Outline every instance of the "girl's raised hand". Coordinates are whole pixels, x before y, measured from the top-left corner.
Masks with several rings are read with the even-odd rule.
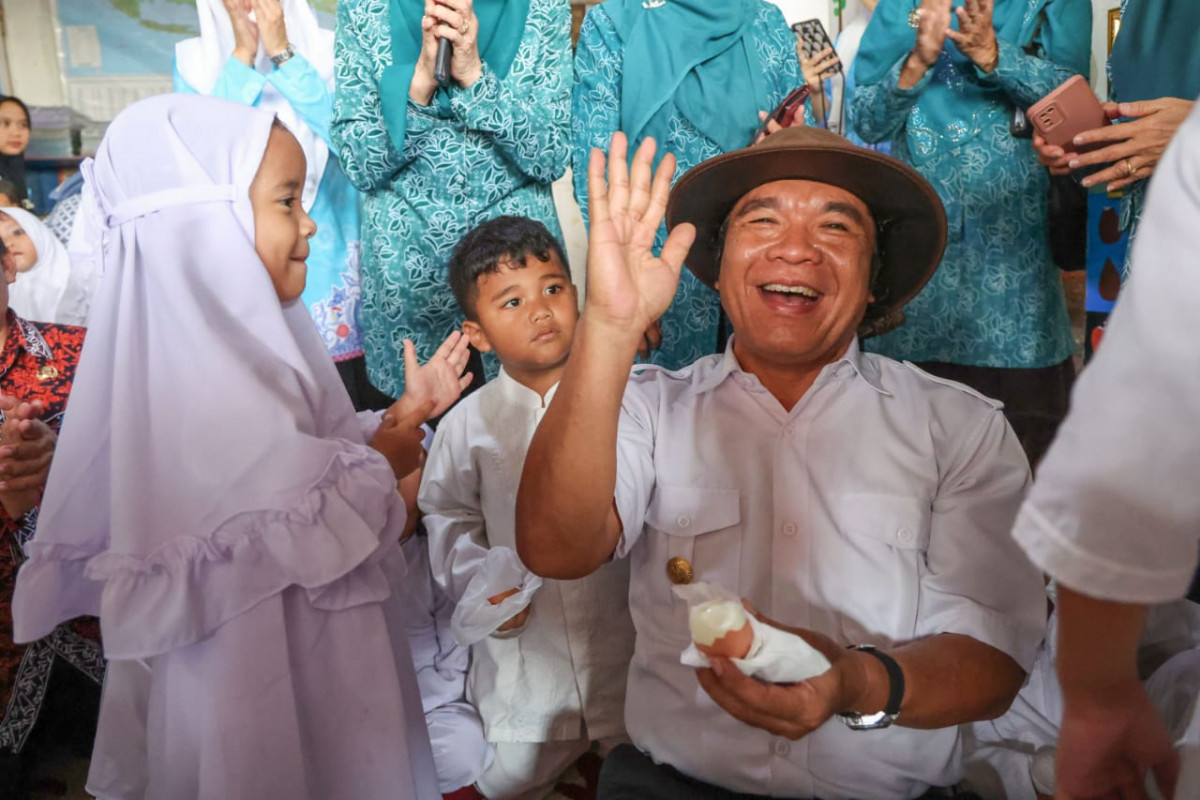
[[[413,342],[404,340],[405,382],[405,392],[388,412],[399,416],[410,415],[414,408],[429,405],[430,410],[422,422],[440,415],[452,405],[471,382],[472,373],[464,373],[469,355],[467,337],[460,331],[454,331],[441,345],[430,360],[424,365],[419,364]]]

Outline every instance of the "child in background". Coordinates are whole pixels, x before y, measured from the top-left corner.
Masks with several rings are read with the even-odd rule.
[[[161,94],[130,106],[113,121],[88,174],[84,207],[105,269],[34,537],[17,581],[13,610],[16,640],[29,642],[80,613],[100,616],[109,668],[87,789],[99,798],[411,798],[435,800],[439,795],[406,633],[401,587],[405,570],[398,542],[407,516],[396,482],[417,467],[421,454],[421,423],[457,399],[466,346],[449,342],[383,416],[356,415],[313,322],[300,302],[313,223],[300,204],[306,161],[297,140],[270,114],[214,98]]]
[[[475,348],[496,353],[502,367],[498,377],[457,405],[440,423],[425,466],[419,501],[428,533],[432,574],[457,605],[452,623],[457,640],[473,649],[466,696],[480,711],[487,739],[495,745],[495,759],[475,784],[488,800],[546,797],[564,770],[596,745],[600,751],[624,739],[623,710],[626,678],[633,647],[633,629],[628,610],[628,566],[620,560],[579,581],[540,581],[521,565],[515,551],[515,499],[526,449],[564,370],[578,317],[577,297],[559,244],[542,224],[526,218],[501,217],[478,226],[459,242],[450,260],[448,280],[467,321],[463,327]]]
[[[0,178],[10,182],[14,187],[15,193],[11,196],[12,204],[30,211],[35,207],[29,198],[26,177],[25,153],[31,137],[31,120],[29,110],[25,103],[18,98],[11,96],[0,96]]]

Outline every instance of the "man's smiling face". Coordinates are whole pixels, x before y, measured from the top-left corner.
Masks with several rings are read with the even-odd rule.
[[[787,180],[762,184],[739,199],[729,216],[717,286],[736,335],[735,347],[740,360],[748,357],[777,366],[818,367],[840,357],[851,342],[872,297],[870,290],[871,259],[875,248],[875,225],[867,206],[856,196],[833,185],[803,180]]]

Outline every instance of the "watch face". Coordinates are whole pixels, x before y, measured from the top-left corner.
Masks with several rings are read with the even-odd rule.
[[[851,713],[839,715],[845,724],[853,730],[872,730],[890,727],[895,720],[897,715],[888,714],[884,710],[871,714],[855,714]]]

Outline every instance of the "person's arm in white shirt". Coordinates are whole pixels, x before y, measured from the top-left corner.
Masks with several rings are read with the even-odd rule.
[[[679,225],[671,233],[658,259],[650,250],[663,215],[675,166],[674,157],[666,154],[651,182],[654,141],[648,138],[638,150],[631,172],[626,166],[626,139],[620,132],[612,138],[606,186],[604,155],[593,149],[588,169],[590,231],[586,304],[561,383],[533,439],[527,455],[517,502],[517,542],[520,558],[536,575],[570,580],[592,573],[613,555],[623,530],[614,506],[616,480],[618,425],[625,387],[643,332],[665,311],[674,296],[682,264],[696,233],[691,225]]]
[[[479,492],[479,477],[468,446],[463,414],[451,414],[442,421],[429,450],[418,500],[427,534],[430,568],[435,581],[455,604],[459,604],[472,581],[488,579],[486,563],[489,546]],[[526,609],[506,621],[497,620],[496,632],[504,632],[522,625],[529,614]],[[495,586],[495,595],[518,587]]]

